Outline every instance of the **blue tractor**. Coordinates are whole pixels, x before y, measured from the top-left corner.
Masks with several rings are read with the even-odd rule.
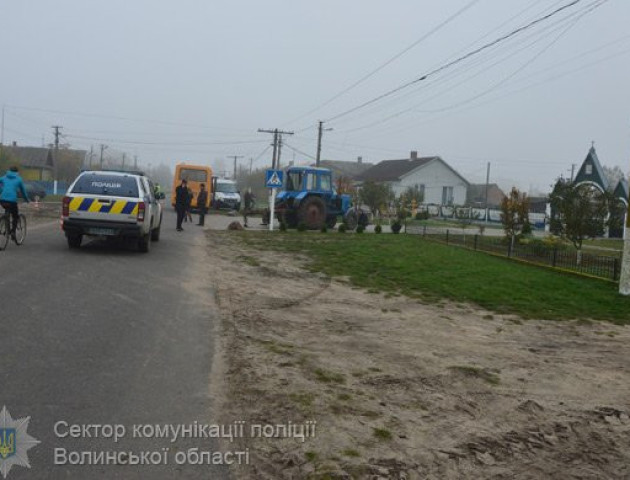
[[[333,184],[332,173],[329,169],[314,167],[290,167],[285,172],[285,183],[284,188],[276,197],[275,208],[278,218],[288,226],[293,228],[302,223],[309,229],[320,229],[325,225],[329,228],[334,228],[339,216],[343,216],[344,222],[350,230],[354,229],[359,222],[366,223],[367,217],[357,208],[352,206],[352,199],[350,195],[344,194],[337,194]]]

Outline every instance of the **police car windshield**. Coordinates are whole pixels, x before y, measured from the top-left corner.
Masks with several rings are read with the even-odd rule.
[[[221,183],[217,182],[216,186],[216,190],[217,192],[226,193],[237,193],[238,190],[236,185],[232,183]]]
[[[72,189],[72,193],[115,196],[122,197],[138,197],[138,186],[135,177],[112,175],[94,175],[88,174],[80,177]]]

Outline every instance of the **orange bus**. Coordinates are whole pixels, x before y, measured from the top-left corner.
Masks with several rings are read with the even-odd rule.
[[[180,163],[176,165],[172,191],[171,198],[171,203],[174,208],[175,204],[176,187],[180,185],[182,180],[186,178],[188,188],[192,191],[193,197],[191,204],[191,209],[198,209],[197,201],[197,197],[199,193],[201,184],[204,184],[207,192],[206,210],[210,205],[210,201],[212,194],[212,169],[208,166],[185,164]]]

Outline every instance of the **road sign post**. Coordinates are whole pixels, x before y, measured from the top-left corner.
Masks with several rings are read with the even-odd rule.
[[[273,228],[275,217],[275,206],[276,192],[278,188],[282,188],[283,184],[283,170],[269,169],[266,172],[265,180],[266,187],[271,189],[270,202],[270,209],[269,230],[273,232]]]

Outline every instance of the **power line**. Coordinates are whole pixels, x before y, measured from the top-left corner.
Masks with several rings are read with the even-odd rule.
[[[545,46],[531,58],[509,75],[480,93],[477,94],[470,98],[443,108],[429,111],[428,113],[436,113],[453,109],[471,102],[490,93],[513,78],[530,65],[553,46],[577,24],[581,18],[600,6],[607,0],[603,0],[603,1],[589,9],[576,18],[555,37],[554,37],[550,43]]]
[[[317,107],[294,119],[286,123],[290,124],[302,119],[323,108],[366,81],[373,76],[404,55],[447,25],[473,6],[481,0],[472,0],[462,8],[450,16],[442,22],[401,51],[341,91],[333,96]]]
[[[508,19],[492,30],[488,32],[471,43],[468,46],[452,55],[448,58],[455,58],[469,49],[474,47],[477,43],[486,38],[496,31],[508,24],[513,20],[523,15],[524,13],[543,1],[549,1],[547,0],[538,0]],[[437,81],[424,83],[420,85],[415,89],[403,95],[399,96],[396,100],[392,100],[392,103],[401,102],[408,96],[413,94],[421,89],[425,91],[434,87],[439,87],[443,85],[443,81]],[[471,69],[476,65],[474,61],[471,65],[470,63],[458,72],[459,75]],[[555,6],[555,5],[547,7],[543,12],[540,12],[537,16],[541,15]],[[477,60],[477,64],[482,64],[485,60]],[[562,0],[556,2],[556,4],[562,3]],[[565,18],[562,22],[566,20]]]
[[[458,109],[457,112],[472,110],[503,99],[530,89],[547,84],[565,77],[571,75],[613,59],[630,53],[630,49],[626,49],[619,52],[580,66],[574,69],[563,72],[541,81],[537,82],[509,91],[504,94],[467,107],[462,109]],[[416,122],[414,125],[420,125],[442,119],[447,118],[455,112],[452,112],[448,114],[426,119],[419,123]],[[521,80],[525,80],[540,75],[556,68],[560,65],[558,63],[551,68],[539,71]],[[350,132],[362,129],[361,127],[345,132]],[[572,58],[574,60],[582,56]],[[374,124],[382,123],[381,121]]]
[[[74,116],[94,118],[99,118],[116,120],[143,123],[161,124],[165,125],[186,127],[190,128],[209,129],[245,132],[245,131],[249,132],[251,130],[237,129],[233,129],[221,127],[193,124],[183,123],[153,119],[144,119],[120,116],[79,112],[68,111],[13,105],[7,105],[5,107],[20,110],[35,111],[47,113],[70,115]]]
[[[294,135],[294,132],[290,131],[286,131],[280,130],[276,128],[272,130],[268,129],[258,129],[258,133],[270,133],[274,135],[273,145],[272,168],[273,169],[279,168],[279,164],[280,156],[282,141],[282,135]]]
[[[470,52],[440,66],[417,78],[354,107],[335,115],[326,121],[331,121],[336,120],[390,96],[420,82],[472,57],[529,29],[549,19],[565,10],[574,6],[584,0],[572,0],[572,1],[556,9],[552,12],[536,19],[523,26],[519,27],[504,35],[475,49]]]
[[[66,134],[67,137],[72,138],[80,139],[115,143],[119,144],[138,145],[151,145],[174,146],[193,146],[216,145],[229,145],[252,144],[259,144],[264,142],[259,140],[236,141],[214,142],[156,142],[134,141],[119,139],[110,139],[78,135]]]
[[[313,156],[294,147],[289,144],[285,141],[284,144],[286,146],[290,149],[297,153],[305,156],[311,159],[316,161],[317,160],[316,157]]]
[[[561,32],[553,38],[551,42],[546,45],[531,58],[507,76],[481,92],[467,99],[448,106],[437,109],[429,110],[424,110],[423,113],[437,113],[454,109],[474,101],[490,93],[508,82],[535,61],[554,45],[575,26],[580,19],[602,4],[600,3],[586,9],[575,18],[571,22],[568,26],[564,26],[565,20],[543,37],[538,38],[516,51],[509,54],[507,57],[501,58],[492,64],[454,85],[449,86],[440,92],[412,106],[390,115],[384,118],[356,128],[345,130],[346,133],[361,130],[385,123],[386,122],[409,112],[414,111],[421,105],[442,96],[447,93],[451,93],[453,89],[488,71],[490,69],[514,56],[520,52],[529,48],[558,30]]]

